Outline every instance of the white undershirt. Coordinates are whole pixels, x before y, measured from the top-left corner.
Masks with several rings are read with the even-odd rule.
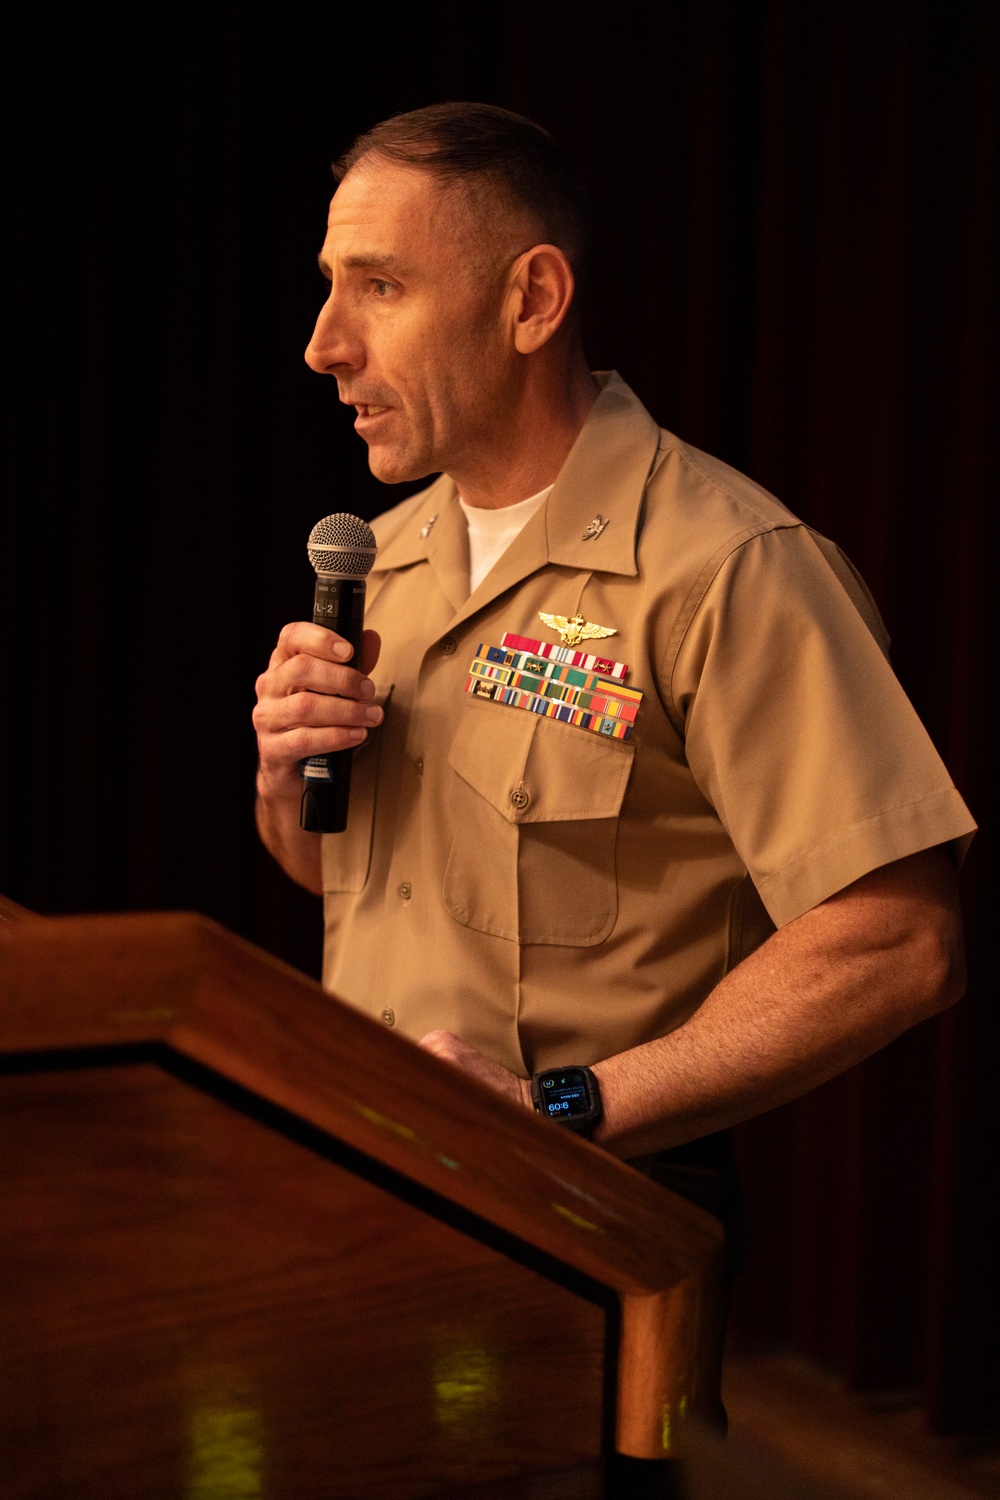
[[[470,559],[470,593],[474,591],[532,517],[542,506],[551,489],[552,485],[521,502],[495,509],[472,508],[459,495],[459,502],[468,524]]]

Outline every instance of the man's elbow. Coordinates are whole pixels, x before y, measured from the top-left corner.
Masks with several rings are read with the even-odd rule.
[[[887,982],[904,1029],[943,1011],[963,996],[967,981],[962,921],[952,860],[946,848],[939,846],[920,852],[877,871],[865,882],[867,889],[888,902],[880,907],[883,918],[888,918],[883,927],[882,959]]]
[[[907,975],[905,1003],[912,1009],[914,1023],[941,1012],[961,999],[966,990],[967,974],[961,918],[956,905],[954,909],[941,912],[937,920],[925,922],[909,936],[907,962],[903,967]]]

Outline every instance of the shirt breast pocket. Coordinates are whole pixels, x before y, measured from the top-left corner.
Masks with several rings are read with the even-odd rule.
[[[444,877],[443,902],[453,918],[468,927],[525,944],[592,946],[606,939],[617,920],[616,848],[619,816],[634,757],[634,745],[511,707],[469,698],[451,747],[453,839]]]
[[[346,829],[341,833],[322,836],[321,856],[324,893],[361,892],[367,881],[371,859],[379,763],[385,722],[370,732],[366,740],[355,750],[352,758],[350,796]],[[376,688],[372,702],[388,713],[393,688],[392,684]]]

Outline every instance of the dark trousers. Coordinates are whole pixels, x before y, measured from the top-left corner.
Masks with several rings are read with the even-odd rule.
[[[722,1131],[670,1149],[632,1160],[628,1164],[667,1188],[709,1212],[721,1222],[725,1236],[727,1278],[731,1282],[739,1272],[743,1262],[745,1232],[742,1198],[731,1131]]]

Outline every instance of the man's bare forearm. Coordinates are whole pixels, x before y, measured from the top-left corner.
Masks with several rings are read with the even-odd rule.
[[[302,830],[299,825],[300,791],[298,784],[281,795],[263,785],[263,777],[258,773],[258,792],[255,812],[258,831],[265,846],[290,878],[314,894],[322,894],[322,874],[319,836]]]
[[[687,1023],[671,1034],[596,1064],[606,1112],[594,1140],[627,1159],[689,1140],[736,1123],[798,1097],[871,1054],[911,1026],[960,997],[965,981],[961,929],[949,856],[938,848],[879,869],[779,931],[721,982]]]

